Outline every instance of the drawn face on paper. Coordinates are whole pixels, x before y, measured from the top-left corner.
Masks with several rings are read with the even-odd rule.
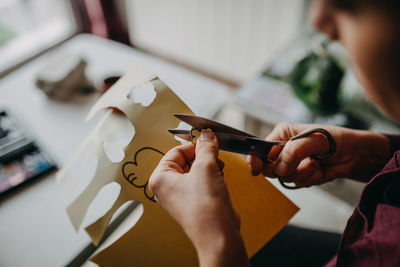
[[[143,147],[136,152],[132,161],[126,161],[122,166],[122,172],[125,179],[136,188],[143,188],[145,196],[151,201],[155,202],[154,195],[149,191],[148,186],[148,180],[151,174],[164,154],[164,153],[154,148],[150,147]],[[149,162],[153,163],[149,165],[149,168],[141,168],[140,162]]]

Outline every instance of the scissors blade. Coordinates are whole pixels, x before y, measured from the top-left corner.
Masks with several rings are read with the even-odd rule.
[[[242,135],[238,135],[226,133],[214,132],[214,133],[219,140],[231,140],[242,141],[246,141],[247,137]],[[188,141],[190,141],[192,136],[191,134],[191,130],[179,129],[168,129],[169,132],[174,135],[184,139]]]
[[[174,135],[179,137],[187,141],[190,141],[191,139],[191,131],[189,130],[173,129],[168,129],[168,130],[171,134],[175,134]]]
[[[273,141],[271,142],[252,137],[248,137],[241,135],[217,132],[214,132],[219,142],[219,149],[227,151],[246,155],[251,154],[261,158],[263,160],[268,161],[267,156],[271,148],[275,145],[280,144],[286,143],[282,141]],[[191,130],[171,129],[167,130],[173,134],[188,141],[191,141]]]
[[[226,133],[231,134],[242,136],[251,137],[256,137],[247,133],[228,126],[209,119],[187,114],[174,114],[175,117],[197,129],[205,129],[209,128],[214,132]]]

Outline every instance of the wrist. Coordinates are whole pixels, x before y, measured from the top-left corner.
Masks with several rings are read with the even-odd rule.
[[[202,242],[195,244],[196,249],[198,254],[200,266],[249,266],[249,262],[246,250],[241,236],[238,230],[234,229],[227,229],[217,234],[214,233],[209,240],[203,239]]]
[[[352,174],[350,178],[361,181],[367,182],[377,173],[383,168],[390,158],[390,141],[385,135],[377,133],[366,131],[357,131],[355,138],[356,141],[354,145],[355,157],[357,159],[355,165],[353,169],[355,170]]]
[[[388,139],[390,146],[390,156],[394,156],[393,155],[396,151],[400,149],[400,135],[386,134],[382,134]]]

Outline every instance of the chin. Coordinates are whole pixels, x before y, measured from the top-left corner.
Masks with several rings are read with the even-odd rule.
[[[396,123],[400,124],[400,110],[397,110],[393,111],[393,109],[388,108],[385,106],[378,105],[374,103],[373,103],[377,108],[380,112],[381,113],[386,117]],[[399,109],[398,107],[397,109]]]
[[[394,114],[390,113],[385,113],[390,119],[399,124],[400,124],[400,114],[398,113]]]
[[[396,123],[400,123],[400,92],[395,92],[394,90],[390,90],[391,86],[381,86],[377,84],[373,84],[372,82],[367,79],[363,79],[363,75],[361,73],[357,73],[358,78],[360,82],[363,86],[365,95],[369,102],[370,102],[376,107],[377,107],[380,112],[390,119],[396,122]]]

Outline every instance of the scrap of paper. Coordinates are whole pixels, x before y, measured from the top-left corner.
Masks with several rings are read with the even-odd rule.
[[[142,203],[144,211],[136,225],[114,243],[97,254],[91,260],[101,266],[197,266],[198,262],[195,250],[180,226],[157,204],[147,186],[149,177],[163,155],[170,149],[179,144],[167,130],[172,128],[176,128],[180,121],[172,115],[176,113],[193,114],[189,108],[154,74],[143,65],[138,65],[118,81],[110,90],[105,93],[89,112],[88,119],[92,118],[100,110],[111,107],[118,109],[129,119],[135,130],[135,134],[128,144],[120,144],[123,152],[122,161],[112,162],[105,153],[103,143],[99,132],[103,123],[115,119],[115,115],[108,112],[88,137],[86,143],[92,143],[92,148],[89,157],[97,157],[98,162],[95,174],[89,185],[66,209],[75,230],[79,230],[88,208],[103,186],[116,181],[122,187],[119,196],[107,213],[85,229],[92,239],[93,243],[97,245],[101,239],[111,218],[121,205],[131,200],[136,200]],[[253,255],[281,229],[299,209],[262,176],[253,177],[249,171],[245,160],[241,155],[220,151],[220,157],[225,163],[225,177],[234,207],[241,216],[241,231],[249,256]],[[136,89],[153,90],[156,94],[153,101],[137,102],[127,97]],[[65,175],[69,170],[61,170],[60,175]],[[68,164],[67,169],[73,165]]]

